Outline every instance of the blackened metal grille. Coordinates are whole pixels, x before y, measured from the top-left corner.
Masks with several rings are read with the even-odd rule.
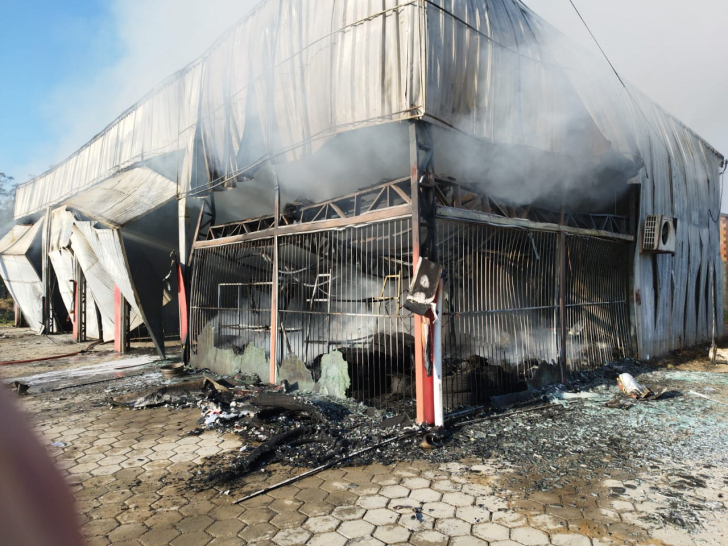
[[[207,328],[214,337],[214,346],[220,349],[230,349],[241,354],[249,344],[269,351],[271,311],[271,297],[273,273],[273,239],[263,239],[254,241],[196,249],[193,269],[190,334],[192,352],[196,353],[200,334]]]
[[[400,219],[319,232],[279,236],[279,303],[280,315],[279,362],[293,354],[319,377],[322,356],[334,350],[340,351],[347,363],[351,382],[350,396],[377,407],[413,413],[415,392],[413,320],[411,314],[402,308],[403,294],[409,285],[411,277],[411,219]]]
[[[525,381],[542,360],[558,362],[558,350],[556,342],[557,312],[557,234],[498,228],[478,224],[448,221],[437,221],[438,258],[443,264],[446,274],[443,314],[443,396],[446,409],[482,402],[492,395],[526,388]]]
[[[457,221],[437,220],[438,260],[443,264],[446,276],[443,300],[443,396],[445,409],[486,402],[491,395],[527,389],[529,380],[537,384],[559,381],[561,377],[559,366],[562,326],[565,330],[567,366],[571,371],[596,367],[631,352],[628,306],[629,246],[624,243],[583,236],[569,235],[565,237],[565,309],[563,325],[559,312],[561,244],[559,233],[500,227]]]
[[[566,308],[565,317],[567,360],[572,371],[592,368],[633,353],[629,322],[628,290],[629,268],[628,244],[596,238],[568,235],[566,239],[566,254],[565,258],[566,272]]]

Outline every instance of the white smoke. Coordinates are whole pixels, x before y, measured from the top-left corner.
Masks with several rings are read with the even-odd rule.
[[[620,75],[692,129],[722,153],[728,156],[728,111],[723,107],[725,92],[728,87],[728,71],[725,66],[728,43],[725,22],[728,18],[728,2],[720,0],[695,0],[689,3],[679,0],[611,0],[607,2],[592,0],[574,0],[577,7]],[[592,40],[568,0],[523,0],[533,11],[563,32],[599,54]],[[728,195],[724,192],[722,210],[728,212]]]
[[[258,2],[250,0],[112,0],[110,8],[113,22],[109,30],[110,38],[119,43],[121,54],[117,60],[90,78],[69,80],[48,90],[43,108],[51,134],[52,147],[34,150],[29,154],[32,158],[27,165],[18,167],[16,173],[19,182],[25,182],[28,173],[38,175],[67,157],[87,142],[120,114],[140,99],[157,84],[198,57],[226,30],[232,26]]]

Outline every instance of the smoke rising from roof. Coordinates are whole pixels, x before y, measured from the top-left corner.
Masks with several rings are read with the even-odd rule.
[[[724,155],[728,155],[728,110],[721,108],[728,85],[728,72],[725,68],[728,39],[724,24],[728,17],[728,3],[720,0],[698,0],[688,3],[678,0],[612,0],[608,2],[589,0],[575,0],[575,4],[623,79],[629,81],[706,140]],[[598,53],[592,40],[568,0],[522,0],[536,13],[563,32]],[[728,212],[728,195],[724,191],[722,209]]]

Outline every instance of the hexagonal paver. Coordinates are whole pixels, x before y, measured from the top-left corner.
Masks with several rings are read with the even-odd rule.
[[[240,520],[249,525],[261,523],[266,523],[270,521],[276,514],[276,513],[266,508],[253,508],[245,511],[239,518]]]
[[[323,515],[325,516],[310,517],[302,526],[314,534],[326,533],[334,531],[341,523],[341,521],[329,515]]]
[[[172,527],[160,527],[150,530],[138,539],[146,546],[166,546],[181,533]]]
[[[375,525],[386,525],[395,523],[399,517],[399,514],[391,510],[382,508],[384,509],[379,509],[369,510],[364,517],[365,520]]]
[[[303,503],[303,502],[296,500],[279,498],[273,502],[268,506],[269,509],[279,513],[296,511]]]
[[[363,517],[366,512],[365,509],[358,506],[339,506],[332,511],[331,515],[343,521],[359,519]]]
[[[374,525],[368,522],[361,520],[354,520],[350,521],[346,521],[341,523],[337,530],[338,533],[347,538],[351,539],[370,536],[375,529]]]
[[[549,545],[549,538],[547,534],[542,531],[529,527],[519,527],[511,531],[511,539],[524,545],[529,546]]]
[[[311,517],[316,516],[325,516],[331,514],[335,507],[327,502],[305,502],[298,510],[299,512]]]
[[[438,491],[445,493],[452,492],[457,492],[461,490],[462,485],[456,483],[449,480],[438,480],[440,481],[435,481],[431,484],[431,488]]]
[[[307,518],[307,516],[298,512],[283,512],[278,514],[270,520],[270,523],[281,529],[291,529],[301,527],[303,523]]]
[[[361,496],[357,499],[356,504],[368,510],[380,508],[385,508],[391,499],[380,495],[373,495],[371,496]]]
[[[347,543],[347,539],[337,533],[332,532],[328,533],[319,534],[314,536],[307,542],[308,546],[343,546]]]
[[[181,535],[172,541],[171,544],[173,546],[203,546],[207,544],[211,541],[211,537],[203,532],[194,532],[196,533],[185,534]]]
[[[566,521],[550,514],[542,514],[537,516],[533,516],[529,518],[531,525],[536,528],[547,531],[564,530],[568,527]]]
[[[455,537],[450,541],[451,546],[487,546],[487,542],[473,536],[458,536],[460,537]]]
[[[416,546],[446,546],[448,542],[448,537],[439,532],[431,530],[418,532],[412,535],[410,542]]]
[[[378,526],[373,535],[373,537],[381,541],[386,544],[406,543],[409,539],[411,534],[409,530],[396,524]]]
[[[258,523],[247,527],[240,532],[238,536],[250,543],[255,542],[270,540],[279,532],[279,529],[268,523]]]
[[[175,527],[184,534],[187,533],[191,533],[199,531],[203,531],[213,523],[213,521],[209,516],[203,515],[198,515],[184,518],[175,524]]]
[[[410,494],[410,490],[400,485],[392,485],[388,486],[382,487],[379,494],[386,497],[390,498],[394,498],[405,497]]]
[[[206,532],[214,537],[225,537],[236,536],[245,525],[237,519],[227,519],[223,520],[217,521],[207,528]]]
[[[489,521],[491,515],[489,511],[479,506],[468,506],[466,507],[459,507],[456,511],[456,517],[462,520],[472,524],[487,522]]]
[[[354,539],[348,541],[348,546],[383,546],[383,542],[375,538],[371,537],[364,537],[360,538]]]
[[[288,529],[282,530],[273,537],[273,541],[281,546],[291,546],[305,544],[311,536],[310,532],[302,528],[297,528],[295,529]]]
[[[414,531],[420,531],[432,529],[436,520],[429,517],[425,517],[420,513],[415,513],[410,515],[402,515],[398,523],[402,526]]]
[[[484,523],[482,524],[477,524],[473,526],[472,531],[473,535],[490,542],[509,539],[510,535],[510,531],[507,527],[494,523]]]
[[[411,490],[429,488],[430,484],[429,480],[422,478],[417,477],[413,478],[407,478],[402,481],[402,486],[403,486]]]
[[[453,493],[445,493],[442,498],[442,502],[449,504],[456,507],[462,507],[471,506],[474,502],[474,497],[460,492],[455,492]]]
[[[586,536],[577,534],[556,534],[552,536],[551,541],[555,546],[591,546],[591,541]]]
[[[506,527],[513,528],[527,525],[527,519],[525,515],[520,513],[508,511],[509,512],[494,512],[491,517],[492,521]]]
[[[447,518],[443,519],[439,519],[435,525],[435,529],[450,537],[457,536],[465,536],[470,534],[471,529],[471,525],[468,523],[456,518]]]
[[[455,512],[455,507],[445,503],[441,502],[429,502],[431,503],[426,503],[422,506],[422,510],[423,514],[428,515],[432,517],[439,518],[443,518],[452,517]]]
[[[442,493],[435,491],[431,489],[415,489],[410,494],[410,498],[417,500],[424,503],[441,501],[440,500],[442,497]]]
[[[394,499],[391,499],[388,505],[389,509],[401,514],[404,513],[411,513],[415,511],[420,509],[422,504],[421,502],[411,498],[398,498]]]
[[[129,523],[121,525],[112,531],[108,536],[109,540],[113,543],[133,540],[138,538],[148,531],[147,527],[141,523]]]

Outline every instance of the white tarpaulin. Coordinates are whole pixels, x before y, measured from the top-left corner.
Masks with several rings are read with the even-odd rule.
[[[21,310],[30,328],[37,332],[41,332],[42,324],[42,308],[43,286],[41,277],[34,262],[39,262],[40,252],[41,229],[45,222],[41,220],[33,225],[16,225],[0,241],[0,273],[11,295]]]
[[[75,309],[74,298],[75,289],[74,284],[74,256],[71,248],[71,239],[74,217],[64,206],[51,212],[51,221],[49,247],[49,258],[56,276],[58,289],[69,314]],[[87,309],[86,318],[86,334],[88,338],[98,339],[99,333],[97,317],[94,305],[93,295],[87,285],[86,304]]]
[[[147,168],[132,168],[108,179],[69,200],[65,204],[69,209],[73,209],[110,227],[120,227],[155,209],[176,197],[176,183]]]

